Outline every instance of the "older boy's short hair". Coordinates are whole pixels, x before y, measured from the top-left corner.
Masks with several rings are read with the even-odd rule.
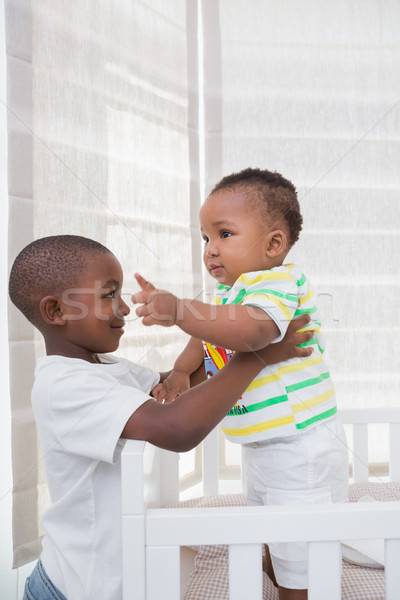
[[[38,303],[45,295],[57,295],[69,287],[73,287],[74,281],[84,270],[87,264],[86,257],[89,253],[112,253],[107,248],[98,242],[91,239],[75,235],[57,235],[37,239],[24,248],[16,258],[11,269],[9,281],[9,294],[12,301],[28,320],[35,324],[38,308]]]
[[[289,235],[289,242],[290,248],[298,240],[303,221],[297,196],[296,189],[292,182],[284,178],[280,173],[254,168],[248,168],[239,172],[223,177],[220,182],[216,184],[212,190],[210,195],[217,191],[225,189],[238,190],[254,190],[255,194],[250,197],[250,201],[254,201],[257,207],[261,208],[262,213],[277,222],[284,220],[287,226]]]

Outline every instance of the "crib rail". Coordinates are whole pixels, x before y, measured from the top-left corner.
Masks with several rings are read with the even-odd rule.
[[[380,409],[349,409],[341,411],[340,416],[342,422],[353,426],[353,434],[354,452],[351,458],[353,463],[353,477],[355,482],[363,482],[368,481],[369,475],[368,452],[368,424],[389,424],[389,475],[391,481],[400,481],[400,408],[382,408]]]
[[[200,544],[228,544],[230,551],[230,600],[242,600],[246,597],[256,600],[262,599],[262,576],[261,561],[262,543],[267,542],[296,542],[307,541],[309,545],[309,600],[340,600],[341,549],[339,540],[384,538],[386,542],[385,552],[387,565],[398,565],[400,560],[400,503],[388,502],[384,503],[364,503],[360,505],[320,505],[296,507],[236,507],[197,509],[155,509],[148,511],[146,521],[146,542],[149,564],[155,565],[158,559],[157,577],[151,577],[149,572],[147,594],[148,600],[155,600],[161,596],[162,590],[169,589],[168,600],[179,600],[179,547]],[[386,569],[387,600],[398,600],[400,587],[400,571],[398,567]],[[159,568],[167,564],[169,569]]]
[[[241,600],[245,597],[261,600],[262,594],[261,551],[264,542],[305,541],[309,542],[309,600],[340,600],[341,540],[352,539],[385,539],[386,600],[398,600],[400,585],[400,502],[339,505],[314,505],[310,507],[238,507],[187,509],[166,509],[161,507],[178,498],[178,456],[162,451],[142,442],[129,441],[122,454],[123,568],[123,600],[129,600],[133,595],[140,600],[158,600],[168,589],[168,600],[180,599],[180,547],[189,545],[212,544],[229,544],[229,558],[230,600]],[[341,412],[342,422],[353,426],[353,475],[356,482],[368,480],[368,424],[373,423],[389,423],[390,439],[390,479],[400,482],[400,408],[372,410],[347,410]],[[211,474],[208,478],[215,485],[215,468],[211,467]],[[209,441],[211,448],[215,446],[215,435],[211,435]],[[207,479],[207,463],[204,468]]]

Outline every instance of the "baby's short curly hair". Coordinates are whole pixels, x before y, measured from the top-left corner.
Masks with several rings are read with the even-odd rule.
[[[99,253],[112,253],[107,248],[98,242],[91,239],[75,235],[57,235],[37,239],[24,248],[16,258],[11,269],[9,280],[9,293],[11,300],[30,322],[35,323],[38,312],[38,305],[42,297],[49,295],[59,295],[66,289],[73,287],[77,277],[84,271],[87,263],[86,258],[88,254]]]
[[[263,215],[268,217],[278,223],[283,221],[287,226],[289,238],[288,242],[290,247],[299,239],[299,235],[302,228],[303,219],[301,214],[295,186],[288,180],[283,177],[280,173],[254,168],[248,168],[239,172],[223,177],[220,182],[216,184],[212,190],[210,195],[217,191],[226,189],[235,190],[241,190],[250,192],[249,200],[256,204],[254,205],[261,210]]]

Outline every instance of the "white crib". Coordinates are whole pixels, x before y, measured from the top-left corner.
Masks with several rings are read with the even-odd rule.
[[[122,455],[123,593],[123,600],[157,600],[164,598],[175,600],[182,598],[180,565],[182,547],[219,544],[229,544],[229,600],[262,600],[262,579],[261,558],[263,542],[307,541],[309,550],[309,600],[339,600],[341,596],[341,540],[384,539],[386,600],[400,599],[400,502],[370,502],[328,505],[269,507],[179,508],[163,508],[178,500],[178,456],[171,452],[163,451],[143,442],[128,441]],[[355,482],[367,482],[369,477],[368,458],[368,423],[389,423],[390,447],[389,479],[400,483],[400,408],[373,410],[343,410],[340,415],[343,422],[353,427],[353,477]],[[216,435],[214,431],[203,444],[204,494],[218,494]]]

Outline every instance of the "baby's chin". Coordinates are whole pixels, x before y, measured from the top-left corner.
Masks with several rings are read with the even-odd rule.
[[[227,287],[232,287],[236,280],[237,279],[231,280],[233,279],[226,276],[217,277],[219,276],[213,276],[213,277],[218,283]]]

